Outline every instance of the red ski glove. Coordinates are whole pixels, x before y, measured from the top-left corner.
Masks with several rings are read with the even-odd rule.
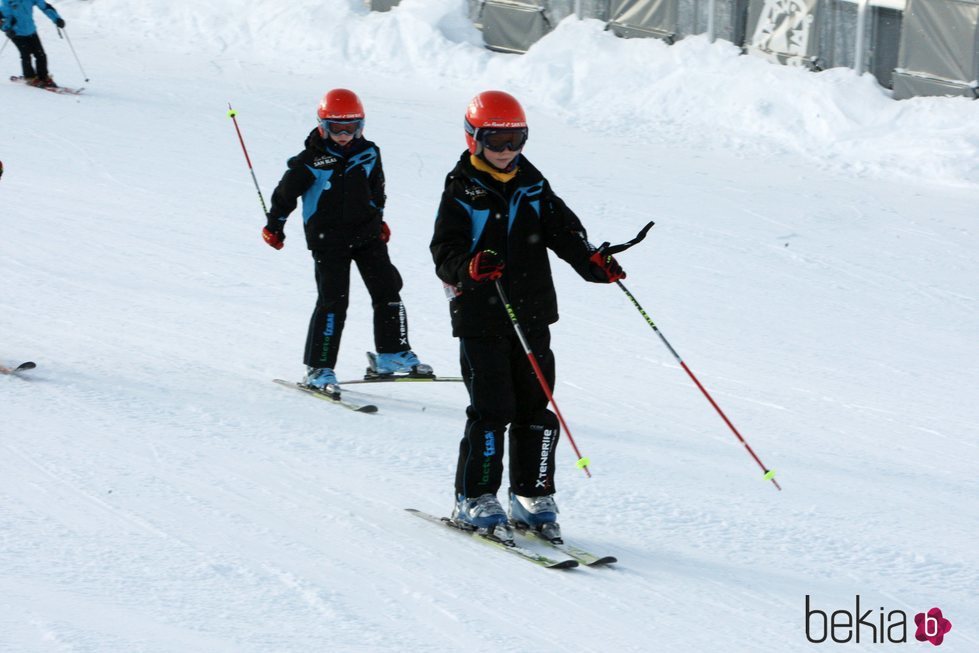
[[[604,256],[600,251],[596,251],[590,258],[592,276],[596,281],[606,283],[612,283],[626,278],[626,274],[616,260],[611,256]]]
[[[391,235],[391,231],[389,227],[386,223],[382,221],[381,225],[381,229],[379,237],[382,243],[388,243]]]
[[[278,232],[271,231],[268,227],[264,227],[262,231],[262,236],[265,242],[276,250],[280,250],[284,247],[285,233],[280,231]]]
[[[504,266],[503,260],[494,250],[484,250],[475,254],[470,260],[468,267],[468,273],[471,279],[478,282],[494,281],[502,277]]]

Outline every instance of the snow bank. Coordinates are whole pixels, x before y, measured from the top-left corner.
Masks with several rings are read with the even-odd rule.
[[[148,0],[142,3],[105,0],[97,4],[76,2],[71,10],[83,15],[89,31],[118,30],[120,15],[132,35],[144,40],[157,40],[180,52],[196,52],[210,58],[228,57],[272,61],[292,60],[305,69],[376,71],[455,85],[462,83],[506,88],[520,94],[529,105],[586,128],[607,130],[638,143],[655,143],[699,149],[722,148],[747,155],[801,153],[820,168],[876,177],[916,178],[959,186],[979,185],[979,103],[960,98],[919,98],[899,103],[868,74],[859,77],[849,69],[834,69],[815,74],[743,55],[729,42],[709,43],[705,37],[688,38],[671,47],[655,39],[620,39],[607,32],[600,21],[567,19],[523,56],[493,53],[482,48],[480,35],[466,16],[466,3],[455,0],[407,0],[389,13],[370,12],[360,0],[300,0],[286,4],[267,0],[216,0],[206,5]]]

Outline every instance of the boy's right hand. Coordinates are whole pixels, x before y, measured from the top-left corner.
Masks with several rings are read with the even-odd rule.
[[[600,251],[595,251],[590,258],[592,276],[597,282],[606,283],[613,283],[626,278],[626,274],[614,257],[605,255]]]
[[[478,282],[495,281],[502,277],[504,267],[504,263],[502,259],[495,251],[486,249],[477,253],[470,259],[468,267],[468,274],[472,280]]]
[[[281,231],[271,231],[268,227],[264,227],[262,231],[262,236],[265,242],[276,250],[280,250],[284,247],[285,233]]]

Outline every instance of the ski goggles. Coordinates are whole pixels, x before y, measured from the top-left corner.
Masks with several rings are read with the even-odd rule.
[[[343,121],[326,119],[319,119],[320,126],[324,133],[328,132],[335,135],[341,135],[345,134],[354,136],[364,127],[364,122],[362,119],[350,121],[350,120]]]
[[[501,153],[508,149],[515,152],[520,151],[528,139],[528,128],[519,128],[517,129],[482,129],[479,131],[478,138],[483,147],[493,152]]]

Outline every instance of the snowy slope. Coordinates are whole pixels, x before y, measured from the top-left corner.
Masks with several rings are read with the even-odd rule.
[[[679,44],[613,39],[595,21],[566,22],[523,57],[487,53],[454,0],[408,0],[389,14],[369,14],[357,0],[183,3],[62,0],[59,6],[92,83],[77,100],[11,84],[0,87],[3,235],[0,251],[0,363],[33,358],[40,367],[27,378],[0,377],[0,651],[758,651],[806,651],[805,597],[826,612],[863,605],[914,614],[938,605],[954,625],[941,651],[973,651],[979,647],[977,461],[977,216],[979,103],[953,99],[890,100],[870,77],[839,70],[814,75],[738,56],[732,46],[693,38]],[[262,244],[260,208],[226,109],[233,102],[266,198],[310,127],[319,95],[335,85],[357,89],[368,108],[368,135],[383,147],[393,257],[403,275],[413,348],[442,374],[459,372],[445,301],[426,249],[443,178],[463,147],[462,112],[475,91],[502,86],[523,98],[532,124],[527,154],[582,218],[594,242],[626,240],[649,219],[657,221],[646,242],[621,257],[629,288],[784,486],[777,493],[620,291],[581,282],[564,264],[554,265],[563,317],[553,330],[558,363],[557,399],[595,475],[589,480],[576,470],[570,446],[559,444],[559,500],[563,529],[581,544],[621,559],[614,570],[540,571],[406,515],[404,506],[447,513],[466,397],[461,385],[361,387],[382,409],[375,417],[349,413],[271,384],[272,377],[299,378],[303,338],[316,290],[297,215],[281,253]],[[372,341],[367,293],[356,281],[338,371],[346,378],[359,376]],[[67,47],[42,18],[39,23],[57,81],[78,86],[82,80]],[[5,51],[0,64],[14,75],[17,58]],[[841,650],[879,650],[865,638]]]

